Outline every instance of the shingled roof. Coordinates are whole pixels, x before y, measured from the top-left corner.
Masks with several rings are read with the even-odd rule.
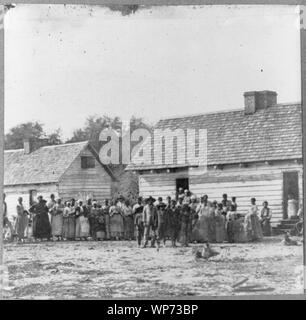
[[[95,156],[95,152],[87,140],[83,142],[46,146],[42,147],[28,154],[24,154],[24,149],[12,150],[5,150],[4,155],[4,186],[13,185],[32,184],[51,183],[57,183],[61,177],[76,158],[86,147],[90,147]],[[107,168],[108,174],[112,175],[111,171]]]
[[[230,111],[210,113],[198,115],[165,119],[160,120],[155,127],[155,129],[169,129],[173,130],[178,129],[207,129],[207,150],[208,154],[207,165],[217,165],[277,160],[298,159],[302,158],[302,137],[301,106],[298,104],[279,104],[268,108],[258,110],[253,114],[246,115],[243,109]],[[179,167],[179,165],[170,165],[164,164],[160,165],[148,164],[133,164],[133,160],[126,170],[141,170]],[[177,145],[178,154],[181,148]]]

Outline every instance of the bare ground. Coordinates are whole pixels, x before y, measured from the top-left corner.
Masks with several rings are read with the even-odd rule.
[[[4,299],[96,299],[119,298],[151,298],[193,296],[223,296],[255,294],[303,294],[302,273],[302,245],[296,246],[284,246],[281,242],[282,238],[278,237],[266,238],[262,243],[234,244],[215,244],[211,247],[221,253],[207,261],[202,259],[195,259],[194,249],[202,245],[193,245],[188,248],[162,248],[158,251],[153,248],[142,249],[137,247],[135,242],[122,241],[118,242],[52,242],[21,244],[6,244],[4,257],[9,273],[9,289],[4,291]]]

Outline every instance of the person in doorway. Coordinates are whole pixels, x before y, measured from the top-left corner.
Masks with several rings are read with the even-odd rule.
[[[292,194],[289,194],[288,197],[288,202],[287,213],[289,217],[289,219],[292,219],[297,220],[298,218],[297,214],[298,210],[298,201],[295,199],[294,198]]]

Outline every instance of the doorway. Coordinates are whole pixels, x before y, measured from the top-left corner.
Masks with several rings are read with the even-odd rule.
[[[178,193],[179,188],[183,188],[183,190],[189,190],[189,179],[187,178],[178,178],[180,179],[176,179],[176,193]]]
[[[297,204],[299,200],[299,182],[298,171],[293,171],[291,172],[283,172],[283,219],[288,219],[288,199],[289,195],[291,195],[293,199],[297,200]]]

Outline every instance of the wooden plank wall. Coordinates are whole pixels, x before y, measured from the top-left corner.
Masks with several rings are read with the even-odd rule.
[[[101,165],[95,159],[95,168],[83,169],[81,167],[81,156],[86,155],[92,155],[90,150],[86,148],[75,160],[68,169],[61,179],[59,183],[59,193],[61,197],[64,201],[73,198],[86,200],[87,197],[96,198],[99,202],[106,198],[110,198],[111,194],[111,178]]]
[[[300,199],[302,199],[302,165],[292,162],[285,162],[270,165],[264,164],[259,164],[250,166],[246,168],[240,168],[237,166],[226,166],[223,170],[219,169],[216,170],[212,169],[205,174],[191,174],[191,170],[179,173],[159,174],[148,174],[139,176],[139,184],[140,194],[145,197],[151,195],[155,197],[161,196],[164,198],[169,195],[175,197],[175,182],[177,178],[189,178],[190,190],[198,196],[207,194],[211,201],[216,200],[221,202],[223,193],[227,193],[229,197],[233,196],[237,196],[238,210],[242,213],[246,213],[248,209],[251,197],[255,197],[260,208],[264,200],[268,201],[273,213],[272,222],[275,226],[282,217],[283,185],[283,177],[282,173],[286,171],[299,171],[299,187]]]

